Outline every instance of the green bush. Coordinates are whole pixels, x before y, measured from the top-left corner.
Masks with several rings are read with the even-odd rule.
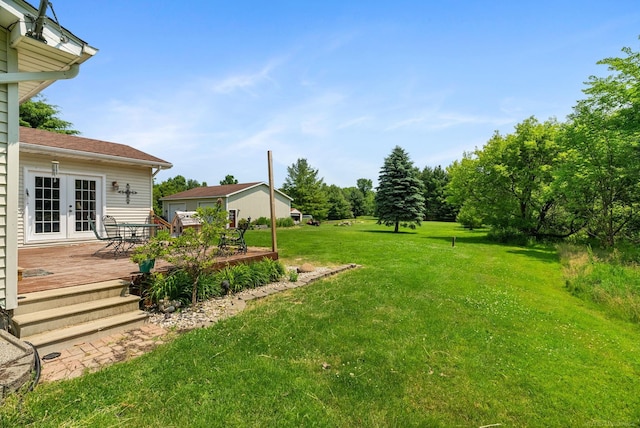
[[[284,218],[280,218],[276,219],[276,227],[291,227],[295,226],[295,224],[294,220],[290,217],[286,217]]]
[[[230,292],[236,293],[249,288],[254,288],[278,281],[286,275],[286,267],[280,261],[265,258],[261,261],[249,264],[242,263],[234,266],[227,266],[217,271],[201,274],[198,284],[198,300],[205,300],[223,295],[222,282],[228,280]],[[161,299],[179,300],[188,305],[190,301],[194,280],[185,270],[177,269],[167,274],[155,273],[151,275],[144,296],[156,305]]]
[[[263,225],[270,226],[270,222],[269,218],[264,217],[260,217],[251,222],[253,223],[251,224],[258,225]]]
[[[248,288],[254,288],[278,281],[285,275],[286,270],[284,266],[281,262],[266,258],[261,261],[250,264],[240,264],[232,266],[227,266],[216,273],[217,280],[220,284],[224,280],[229,281],[230,287],[230,291],[236,293]]]

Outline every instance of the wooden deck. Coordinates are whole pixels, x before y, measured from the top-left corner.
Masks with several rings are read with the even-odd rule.
[[[39,291],[118,279],[129,279],[138,272],[138,267],[125,256],[114,258],[112,254],[104,253],[93,254],[99,249],[105,245],[101,243],[90,243],[61,246],[56,246],[36,248],[20,248],[18,255],[18,264],[23,270],[23,279],[18,282],[18,295]],[[218,264],[221,266],[243,262],[258,261],[266,258],[278,260],[278,254],[273,252],[269,249],[249,247],[247,254],[237,255],[226,257],[218,257]],[[170,267],[167,263],[161,260],[157,260],[155,270]]]

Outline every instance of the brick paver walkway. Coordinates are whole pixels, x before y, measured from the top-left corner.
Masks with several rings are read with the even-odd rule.
[[[47,382],[78,377],[86,373],[95,371],[103,366],[141,355],[153,349],[163,343],[168,334],[168,331],[154,324],[149,323],[137,329],[105,337],[92,342],[83,343],[62,351],[60,356],[51,360],[43,360],[40,382]]]

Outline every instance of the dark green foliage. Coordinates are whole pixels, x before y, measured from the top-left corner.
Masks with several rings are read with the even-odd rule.
[[[434,168],[426,166],[421,173],[421,178],[425,190],[424,194],[425,200],[425,220],[434,221],[455,221],[458,210],[452,205],[447,202],[447,194],[446,189],[449,179],[447,171],[438,166]]]
[[[585,90],[586,98],[578,101],[566,123],[559,125],[554,118],[540,124],[533,116],[517,125],[514,133],[506,135],[495,134],[483,148],[464,154],[462,160],[454,162],[449,168],[448,201],[461,209],[457,220],[466,225],[483,223],[493,228],[497,234],[505,236],[516,230],[524,235],[536,238],[563,238],[582,235],[597,239],[602,246],[611,247],[624,240],[639,241],[640,232],[640,53],[624,47],[624,57],[603,59],[599,64],[607,65],[610,73],[607,77],[590,77]]]
[[[396,146],[391,153],[385,160],[379,176],[379,184],[375,198],[376,208],[376,213],[379,223],[388,226],[394,225],[394,232],[398,232],[400,222],[411,222],[420,225],[424,217],[425,202],[423,194],[423,185],[419,178],[418,173],[408,155],[401,147]]]
[[[323,179],[318,177],[318,170],[312,168],[306,160],[302,158],[287,168],[288,174],[281,190],[293,199],[292,206],[298,209],[304,214],[309,214],[317,219],[322,220],[327,218],[328,207],[327,196],[324,190],[324,186]]]
[[[207,182],[200,183],[196,180],[191,179],[187,179],[181,175],[177,175],[153,186],[153,209],[156,214],[164,216],[166,218],[168,217],[168,213],[162,213],[162,203],[161,198],[194,188],[196,187],[207,186]]]
[[[257,225],[261,225],[270,226],[270,219],[266,217],[260,217],[251,222],[253,223],[251,224]]]
[[[285,218],[280,218],[276,219],[276,227],[280,228],[281,227],[291,227],[295,226],[295,224],[294,220],[290,217],[283,217]]]
[[[346,197],[345,198],[345,193],[342,189],[335,185],[331,185],[326,187],[325,191],[328,196],[328,204],[329,206],[327,218],[330,220],[348,219],[353,218],[353,213],[351,210],[351,206]]]
[[[60,111],[58,106],[48,104],[46,98],[38,95],[35,100],[30,100],[21,104],[19,109],[20,119],[20,125],[27,127],[45,130],[68,135],[78,135],[81,131],[70,129],[73,125],[71,122],[65,121],[57,117]]]
[[[197,284],[198,288],[198,300],[201,301],[221,296],[223,292],[221,286],[223,279],[230,282],[230,291],[236,293],[248,288],[256,288],[274,282],[280,281],[286,275],[286,268],[281,262],[266,258],[261,261],[249,264],[242,263],[237,265],[224,267],[220,270],[201,274]],[[186,304],[191,303],[192,290],[195,280],[186,270],[177,269],[168,274],[154,273],[151,278],[146,296],[152,303],[157,304],[160,299],[179,300]]]
[[[215,274],[218,284],[225,280],[229,281],[231,291],[235,293],[248,288],[254,288],[262,286],[272,282],[276,282],[283,278],[286,272],[284,265],[280,262],[265,258],[262,261],[250,264],[240,264],[232,266],[228,266],[216,272]]]
[[[148,297],[152,303],[157,304],[161,299],[176,300],[186,303],[190,302],[191,296],[191,291],[193,280],[189,274],[183,270],[177,269],[167,274],[159,273],[153,273],[149,282]]]
[[[375,194],[373,191],[372,180],[361,178],[357,180],[357,187],[348,187],[343,189],[346,198],[350,205],[354,217],[373,215],[375,210]]]
[[[224,179],[220,181],[220,185],[227,185],[234,184],[238,184],[238,180],[232,175],[226,175]]]

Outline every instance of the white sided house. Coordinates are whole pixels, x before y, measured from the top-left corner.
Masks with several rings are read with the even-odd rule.
[[[46,16],[47,2],[42,0],[38,9],[23,0],[0,0],[0,305],[5,309],[13,309],[17,307],[18,214],[19,208],[18,200],[20,175],[19,164],[19,105],[37,94],[57,80],[74,78],[78,73],[80,65],[96,54],[97,50]]]
[[[200,207],[213,207],[220,202],[229,215],[229,227],[236,227],[240,219],[250,218],[254,220],[260,217],[271,218],[270,193],[269,186],[263,182],[253,182],[251,183],[198,187],[162,198],[163,204],[163,216],[171,223],[176,211],[194,211]],[[291,203],[292,199],[281,191],[274,190],[274,201],[276,218],[286,218],[290,216]]]
[[[95,219],[99,229],[103,215],[114,216],[118,222],[146,223],[152,209],[153,177],[161,170],[172,167],[170,163],[126,145],[24,127],[20,127],[20,152],[17,242],[21,246],[26,246],[94,240],[95,236],[90,227],[89,219]]]

